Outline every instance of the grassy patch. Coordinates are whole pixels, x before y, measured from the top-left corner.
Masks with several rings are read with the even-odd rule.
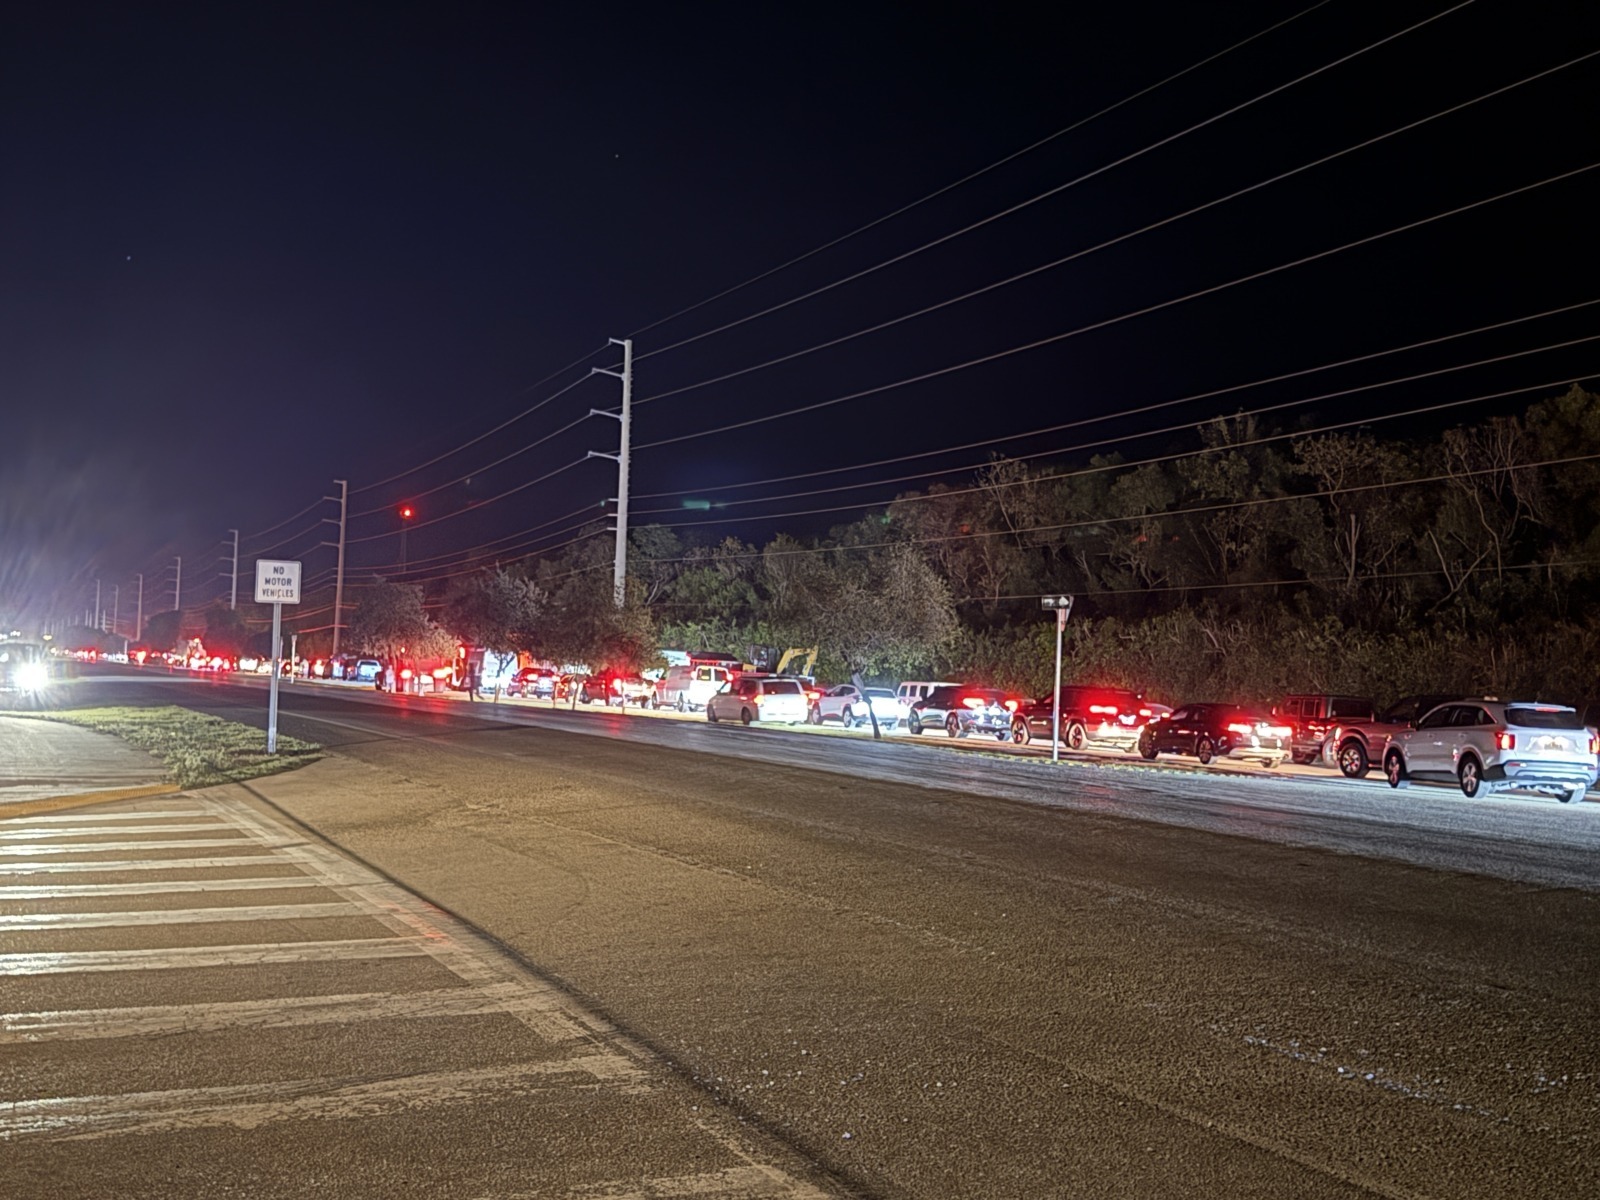
[[[65,710],[36,714],[41,718],[74,724],[117,736],[133,746],[149,751],[162,761],[173,781],[183,788],[196,788],[246,780],[302,766],[321,757],[320,745],[279,734],[277,755],[266,754],[264,730],[175,706],[158,707],[114,707]]]

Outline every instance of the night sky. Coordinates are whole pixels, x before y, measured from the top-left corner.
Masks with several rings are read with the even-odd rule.
[[[768,6],[13,5],[0,39],[0,619],[80,619],[95,592],[146,573],[146,613],[169,607],[173,556],[183,555],[186,609],[224,595],[228,529],[243,531],[242,557],[301,558],[311,582],[331,569],[334,478],[351,483],[351,569],[380,572],[399,557],[395,505],[412,501],[411,562],[562,543],[615,492],[615,466],[585,453],[616,450],[617,422],[583,415],[619,402],[612,338],[635,338],[633,521],[678,520],[685,535],[817,533],[907,489],[962,480],[993,451],[1080,462],[1094,440],[1133,459],[1173,445],[1172,425],[1526,351],[1540,352],[1281,411],[1284,427],[1366,419],[1380,436],[1422,436],[1600,378],[1600,342],[1541,349],[1600,333],[1599,304],[1337,369],[1132,416],[1128,411],[1600,299],[1598,55],[1158,229],[1137,230],[1600,50],[1600,6],[1482,0],[1466,3],[1244,2],[1214,5],[1155,1],[1125,4]],[[1523,193],[1175,305],[1172,301],[1521,188]],[[1124,241],[913,319],[897,319],[1135,232]],[[828,401],[838,403],[720,433],[669,440]],[[1423,418],[1395,414],[1530,387]],[[763,502],[685,510],[685,497]]]

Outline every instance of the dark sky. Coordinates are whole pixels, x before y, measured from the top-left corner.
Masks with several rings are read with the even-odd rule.
[[[931,480],[881,481],[983,461],[991,447],[952,448],[1092,417],[1104,423],[1005,441],[998,450],[1072,458],[1085,443],[1594,335],[1599,306],[1140,417],[1127,410],[1598,299],[1595,170],[1215,293],[1020,353],[1003,353],[1600,163],[1596,58],[1006,287],[761,370],[747,369],[954,298],[1177,214],[1600,49],[1596,6],[1480,0],[1463,5],[1296,0],[1205,5],[1152,0],[1129,4],[760,6],[400,5],[14,5],[0,38],[0,615],[81,616],[97,579],[126,588],[144,571],[150,612],[183,554],[185,608],[227,593],[218,563],[230,528],[244,531],[243,556],[302,558],[309,581],[329,571],[333,478],[351,482],[351,567],[378,570],[399,558],[394,503],[413,500],[412,563],[490,545],[553,544],[615,492],[615,467],[585,452],[615,449],[617,423],[583,414],[618,402],[607,338],[635,335],[634,520],[711,518],[703,533],[817,532],[853,511],[759,520],[760,514],[881,502]],[[1600,376],[1600,344],[1582,344],[1286,411],[1281,422],[1373,419],[1375,433],[1416,436]],[[889,215],[1222,51],[1214,61],[841,243],[662,324],[662,320]],[[683,494],[742,500],[879,480],[854,491],[685,513]],[[1420,407],[1549,382],[1549,388],[1410,421],[1380,419]],[[732,432],[657,442],[874,389],[875,393]],[[782,484],[759,482],[934,450],[942,455]],[[852,282],[829,286],[979,222],[985,224]],[[448,453],[576,382],[578,386],[458,453]],[[1134,458],[1173,440],[1157,434],[1113,447]],[[915,382],[913,378],[993,355],[992,361]]]

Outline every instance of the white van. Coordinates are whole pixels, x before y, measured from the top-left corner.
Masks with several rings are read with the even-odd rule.
[[[905,710],[909,710],[916,702],[925,698],[935,689],[943,687],[952,687],[961,686],[958,682],[948,681],[907,681],[899,684],[896,690],[896,698]]]
[[[698,710],[703,708],[710,697],[722,691],[735,676],[728,667],[706,664],[691,666],[672,666],[656,684],[656,706],[671,707],[681,711]]]

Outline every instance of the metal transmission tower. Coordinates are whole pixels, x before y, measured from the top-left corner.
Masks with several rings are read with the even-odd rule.
[[[339,533],[336,570],[336,587],[333,611],[331,659],[337,656],[339,649],[346,541],[346,525],[348,494],[348,481],[335,479],[341,490],[339,498],[340,514],[338,519]],[[324,497],[330,501],[334,497]]]
[[[631,383],[632,339],[611,339],[609,343],[623,346],[623,365],[620,371],[592,367],[591,372],[619,378],[622,384],[622,399],[620,413],[591,409],[591,414],[613,417],[620,420],[620,446],[617,455],[590,450],[588,456],[605,458],[617,462],[619,467],[616,519],[616,543],[614,569],[614,602],[618,608],[624,606],[626,595],[626,552],[628,529],[628,498],[631,419]]]

